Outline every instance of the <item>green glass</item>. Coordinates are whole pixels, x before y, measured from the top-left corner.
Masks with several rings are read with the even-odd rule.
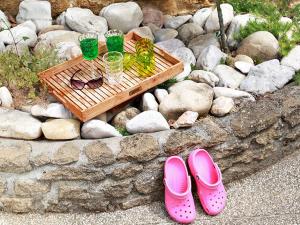
[[[149,39],[145,38],[141,38],[141,39],[137,41],[135,46],[136,52],[136,64],[138,69],[139,75],[146,77],[153,75],[155,71],[155,61],[154,50],[154,46],[153,42]]]
[[[94,63],[94,59],[96,59],[97,58],[99,53],[98,42],[98,37],[96,33],[87,33],[79,36],[80,47],[82,52],[83,58],[86,60],[90,61],[91,67],[91,76],[93,79],[97,77]]]
[[[105,35],[107,48],[109,52],[115,51],[119,52],[123,54],[124,52],[124,36],[122,32],[123,31],[115,30],[111,30],[105,33]]]
[[[98,39],[96,38],[88,38],[90,37],[83,39],[80,42],[80,47],[82,51],[83,57],[86,60],[94,60],[98,55],[99,54],[98,49]]]

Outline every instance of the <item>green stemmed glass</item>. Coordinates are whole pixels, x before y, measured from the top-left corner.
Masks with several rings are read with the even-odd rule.
[[[91,75],[93,79],[96,78],[96,72],[94,64],[94,59],[96,59],[97,58],[99,53],[98,44],[98,35],[95,33],[86,33],[79,36],[80,47],[82,51],[83,57],[84,59],[89,61],[91,66]]]

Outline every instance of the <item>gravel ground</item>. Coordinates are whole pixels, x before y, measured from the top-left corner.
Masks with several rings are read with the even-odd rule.
[[[227,186],[228,196],[228,201],[226,209],[222,214],[215,217],[210,217],[204,214],[199,204],[197,206],[198,215],[195,224],[204,224],[211,225],[224,224],[253,225],[251,224],[274,225],[280,224],[287,225],[293,225],[300,224],[300,151],[298,151],[268,169],[253,175],[241,181],[233,183]],[[143,224],[147,225],[154,224],[174,224],[167,216],[162,203],[157,202],[150,205],[138,207],[124,211],[119,211],[111,213],[89,214],[47,214],[43,215],[35,214],[26,214],[20,215],[5,213],[0,213],[0,225],[128,225]]]

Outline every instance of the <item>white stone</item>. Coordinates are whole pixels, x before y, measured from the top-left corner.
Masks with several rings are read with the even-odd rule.
[[[291,19],[288,17],[281,17],[280,20],[280,22],[284,24],[288,24],[293,22],[292,19]]]
[[[220,29],[218,15],[217,8],[215,8],[208,18],[205,24],[205,28],[207,32],[212,32],[217,31]],[[223,16],[223,23],[226,28],[231,22],[234,17],[234,11],[232,5],[225,3],[226,4],[221,4],[221,8]]]
[[[181,47],[177,49],[171,54],[177,57],[183,61],[183,62],[192,65],[190,64],[195,65],[196,63],[196,59],[193,53],[189,48],[185,47]]]
[[[74,42],[61,42],[56,45],[57,55],[60,59],[65,60],[69,60],[78,56],[82,54],[80,47]]]
[[[191,64],[187,63],[184,63],[184,71],[180,73],[175,77],[177,81],[182,81],[187,77],[190,75],[192,69],[191,68]]]
[[[42,123],[38,120],[34,118],[28,113],[15,110],[11,110],[2,108],[0,108],[0,137],[14,138],[19,139],[24,139],[29,140],[36,139],[40,137],[42,133],[41,130],[41,125]]]
[[[11,33],[7,30],[0,32],[0,41],[2,41],[6,44],[8,45],[10,44],[14,44],[14,40],[13,37],[14,37],[16,43],[23,43],[31,47],[32,47],[36,44],[37,40],[37,36],[34,30],[33,30],[26,25],[27,26],[25,26],[21,24],[15,27],[11,28],[10,32],[11,30],[13,36],[12,38]],[[23,39],[27,38],[26,39],[26,40]]]
[[[154,94],[157,99],[160,104],[167,95],[168,95],[168,91],[165,89],[157,89],[159,88],[155,89]]]
[[[33,22],[36,26],[38,31],[39,31],[51,25],[52,25],[51,8],[49,1],[28,0],[22,0],[19,6],[19,11],[17,16],[16,19],[18,23],[22,23],[29,20]]]
[[[5,29],[10,28],[11,26],[10,22],[9,22],[7,17],[4,13],[4,12],[0,10],[0,28],[1,28],[0,30],[4,28]]]
[[[103,138],[116,137],[120,137],[122,136],[114,127],[107,123],[100,120],[99,120],[94,119],[84,123],[81,129],[81,136],[86,139],[94,139]]]
[[[297,72],[298,71],[300,70],[300,45],[298,45],[292,49],[287,56],[286,56],[282,59],[281,64],[287,66],[294,68]]]
[[[35,24],[30,20],[26,21],[18,25],[21,26],[26,27],[32,30],[36,33],[37,33],[37,28]]]
[[[14,44],[8,45],[6,47],[4,51],[7,52],[14,52],[12,53],[22,55],[29,52],[29,49],[27,45],[23,43],[19,43],[15,45]]]
[[[94,15],[92,11],[90,9],[86,9],[75,7],[73,8],[68,8],[65,15],[66,20],[66,24],[73,30],[82,33],[92,32],[96,33],[103,34],[107,32],[108,28],[106,19],[100,16],[98,16]]]
[[[200,70],[195,70],[189,75],[189,79],[196,82],[201,83],[205,83],[211,86],[211,87],[215,87],[219,82],[219,78],[213,73],[208,71]]]
[[[198,58],[197,62],[196,67],[202,69],[209,71],[213,71],[216,66],[220,64],[221,60],[225,60],[227,56],[226,54],[222,52],[219,48],[213,45],[210,45],[202,51],[202,52]]]
[[[7,88],[7,87],[4,86],[0,88],[0,98],[1,104],[0,104],[2,107],[11,108],[13,105],[13,101],[12,96],[10,92]]]
[[[194,15],[192,19],[193,22],[198,24],[200,27],[204,27],[205,24],[208,18],[212,12],[214,10],[211,8],[203,8],[199,10],[194,14]]]
[[[134,32],[136,33],[142,37],[150,39],[152,41],[154,41],[154,35],[152,33],[151,29],[147,26],[142,26],[144,27],[140,27],[132,29],[130,32]]]
[[[220,46],[219,41],[215,33],[207,33],[209,34],[200,35],[197,37],[191,40],[188,46],[193,52],[197,59],[204,49],[211,45],[213,45],[219,48]]]
[[[78,120],[72,119],[52,119],[47,121],[42,124],[42,130],[45,137],[50,140],[66,140],[78,138],[80,135],[80,123]]]
[[[192,111],[197,112],[201,115],[206,115],[210,110],[213,98],[213,89],[209,85],[202,83],[197,83],[190,80],[185,80],[175,84],[169,88],[169,95],[164,98],[159,107],[159,111],[166,117],[164,118],[172,119],[176,119],[186,111]]]
[[[142,101],[142,105],[143,111],[154,110],[154,111],[158,111],[158,103],[156,101],[154,96],[150,93],[145,93],[143,96]]]
[[[108,23],[110,29],[117,29],[122,31],[126,33],[134,28],[140,27],[139,26],[143,20],[143,14],[141,9],[137,3],[133,2],[127,2],[125,3],[114,3],[107,6],[102,9],[100,13],[101,16],[105,17]]]
[[[168,53],[173,53],[175,51],[179,48],[181,47],[185,47],[184,43],[181,40],[177,39],[170,39],[168,40],[156,43],[156,45],[165,50],[166,51],[170,52]]]
[[[228,98],[228,97],[221,96],[221,97],[216,98],[213,102],[211,110],[211,113],[216,116],[220,116],[220,117],[225,115],[229,113],[231,113],[230,112],[234,106],[234,102],[232,98]]]
[[[215,68],[213,72],[220,78],[219,86],[222,86],[231,88],[236,89],[240,86],[241,82],[245,79],[245,75],[226,65],[219,65],[216,67]]]
[[[191,111],[186,111],[171,125],[176,129],[184,127],[190,127],[194,124],[197,119],[199,115],[199,113]]]
[[[249,93],[244,91],[236,90],[231,88],[221,87],[214,87],[213,90],[214,90],[215,98],[217,98],[223,96],[225,97],[237,99],[242,98],[249,99],[251,101],[255,101],[255,98]]]
[[[39,105],[35,105],[31,107],[31,113],[33,116],[42,117],[56,118],[67,119],[72,118],[72,115],[70,111],[65,108],[62,104],[58,103],[50,103],[49,105],[45,106]]]
[[[286,66],[280,64],[279,60],[275,59],[273,60],[267,61],[256,66],[252,67],[246,79],[241,82],[240,89],[245,91],[250,92],[257,94],[264,94],[268,92],[272,92],[277,90],[281,88],[293,78],[295,71],[293,68]]]
[[[228,46],[232,49],[233,49],[237,48],[238,44],[238,42],[235,38],[236,33],[238,33],[242,27],[246,26],[247,23],[252,20],[255,20],[255,18],[253,15],[249,14],[246,14],[242,15],[238,15],[234,17],[227,31],[227,40]]]
[[[192,18],[192,16],[191,15],[175,16],[165,15],[164,18],[164,24],[165,28],[169,28],[176,29],[178,28]]]
[[[170,129],[169,125],[165,118],[162,115],[162,114],[156,111],[146,111],[139,114],[132,119],[126,123],[126,128],[128,132],[133,134],[138,133],[148,133],[166,130]]]
[[[253,64],[246,62],[240,61],[238,61],[234,63],[235,68],[239,70],[241,72],[245,74],[248,74],[252,66],[254,66]]]

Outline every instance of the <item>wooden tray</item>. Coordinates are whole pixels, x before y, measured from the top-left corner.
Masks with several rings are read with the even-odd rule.
[[[101,70],[104,76],[104,85],[97,89],[90,89],[85,87],[83,90],[75,90],[70,87],[70,79],[72,75],[76,70],[81,69],[84,73],[83,77],[79,77],[84,81],[87,81],[91,79],[89,71],[90,67],[89,62],[83,60],[82,56],[73,59],[62,64],[58,65],[40,73],[39,74],[41,82],[47,86],[50,93],[56,97],[61,102],[77,117],[83,121],[89,120],[99,115],[144,92],[182,72],[184,67],[182,62],[165,51],[156,46],[155,47],[155,56],[156,68],[155,73],[150,77],[142,77],[138,75],[137,69],[133,66],[131,69],[124,71],[123,81],[116,85],[111,85],[107,82],[104,64],[102,58],[103,54],[108,51],[105,45],[102,41],[99,45],[99,56],[95,61],[95,67]],[[135,42],[142,37],[133,32],[126,35],[124,47],[126,52],[135,52]]]

